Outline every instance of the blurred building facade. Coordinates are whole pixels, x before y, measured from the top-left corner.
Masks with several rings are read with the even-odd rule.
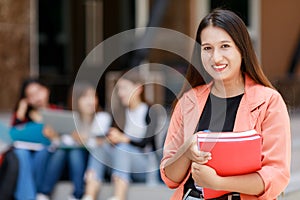
[[[239,13],[246,23],[252,38],[255,49],[266,74],[272,81],[280,86],[288,87],[291,85],[278,81],[286,78],[297,47],[300,35],[300,1],[296,0],[229,0],[225,1],[219,0],[80,0],[24,0],[20,1],[2,0],[0,5],[0,110],[10,111],[14,106],[22,80],[29,76],[39,76],[49,85],[53,92],[52,97],[55,103],[62,104],[66,103],[66,92],[74,80],[77,72],[86,55],[98,44],[108,38],[123,31],[139,27],[150,25],[172,29],[183,33],[195,39],[196,28],[202,17],[215,7],[226,4],[225,6]],[[187,63],[178,56],[165,52],[153,50],[146,53],[146,59],[150,62],[162,63],[184,72]],[[131,60],[135,57],[133,52],[122,56],[112,63],[109,70],[120,70],[130,66]],[[99,84],[100,98],[105,102],[105,79],[101,79]],[[173,45],[174,41],[169,41],[167,36],[160,41],[168,45]],[[293,84],[294,92],[290,98],[296,98],[297,84]],[[299,76],[299,70],[294,70],[295,77]],[[182,47],[190,50],[190,46]]]

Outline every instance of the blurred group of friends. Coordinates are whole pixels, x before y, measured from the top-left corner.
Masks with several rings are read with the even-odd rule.
[[[95,86],[85,81],[80,81],[72,86],[70,90],[70,96],[72,104],[70,108],[80,116],[76,122],[76,129],[68,135],[60,135],[51,125],[44,124],[43,135],[50,140],[50,145],[43,145],[38,148],[24,145],[20,146],[14,145],[7,151],[2,154],[1,174],[9,174],[5,179],[3,175],[0,187],[0,196],[6,199],[27,200],[45,200],[50,199],[56,185],[68,171],[68,177],[73,185],[73,192],[67,199],[76,199],[93,200],[98,198],[102,183],[108,179],[114,184],[114,193],[110,200],[121,200],[126,199],[129,184],[133,181],[145,182],[147,177],[149,153],[155,153],[156,148],[154,136],[157,123],[155,112],[151,110],[151,124],[150,120],[150,106],[145,100],[142,79],[134,73],[134,75],[123,75],[116,84],[116,94],[121,105],[115,111],[118,121],[113,120],[112,114],[101,108]],[[20,97],[16,105],[11,122],[12,126],[29,123],[43,123],[43,117],[40,109],[63,110],[64,108],[50,103],[50,89],[37,78],[30,78],[25,80],[21,88]],[[72,144],[77,144],[66,148],[65,140]]]

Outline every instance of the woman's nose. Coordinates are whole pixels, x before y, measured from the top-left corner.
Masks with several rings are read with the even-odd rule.
[[[216,49],[213,51],[212,57],[212,61],[213,59],[214,63],[219,63],[222,59],[223,56],[222,56],[221,52]]]

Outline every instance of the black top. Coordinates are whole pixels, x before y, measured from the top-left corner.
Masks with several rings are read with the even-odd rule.
[[[198,126],[195,132],[206,130],[213,132],[224,132],[233,131],[234,124],[238,108],[243,95],[243,94],[234,97],[226,98],[221,98],[214,95],[210,94],[207,100],[199,121]],[[199,192],[196,188],[191,174],[184,186],[184,195],[190,187],[192,189],[191,196],[197,197],[201,196]]]
[[[210,94],[210,95],[206,102],[204,109],[200,118],[197,130],[197,132],[199,131],[208,130],[212,132],[218,132],[223,131],[221,132],[231,131],[233,130],[236,114],[243,94],[234,97],[226,98],[221,98],[216,96],[212,94]]]

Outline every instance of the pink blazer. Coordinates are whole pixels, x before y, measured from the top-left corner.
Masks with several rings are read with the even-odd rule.
[[[234,131],[244,131],[254,129],[263,136],[262,153],[262,169],[258,171],[264,182],[265,186],[265,192],[260,196],[254,196],[241,194],[241,200],[275,200],[278,195],[285,189],[289,181],[290,175],[291,142],[290,129],[290,122],[288,112],[285,104],[280,94],[276,91],[270,88],[255,83],[250,77],[246,75],[245,82],[245,92],[242,98],[238,109],[234,126]],[[186,181],[190,175],[190,171],[184,180],[178,184],[167,178],[164,172],[164,167],[167,161],[174,156],[180,146],[194,134],[195,130],[209,94],[212,83],[196,87],[184,94],[177,104],[173,113],[164,146],[164,154],[160,166],[162,178],[168,187],[176,190],[171,199],[174,200],[181,200],[183,196],[183,188]]]

